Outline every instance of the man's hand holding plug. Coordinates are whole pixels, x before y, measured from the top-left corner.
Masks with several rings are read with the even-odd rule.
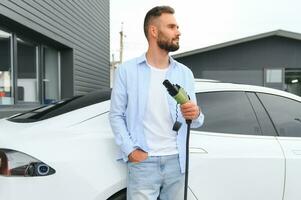
[[[201,112],[201,110],[197,105],[196,103],[192,101],[189,101],[181,105],[180,106],[183,117],[187,120],[192,120],[197,119]]]

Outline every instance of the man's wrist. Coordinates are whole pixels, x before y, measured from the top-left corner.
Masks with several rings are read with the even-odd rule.
[[[194,118],[197,119],[201,114],[201,110],[199,106],[197,106],[198,110],[198,113],[196,117]]]

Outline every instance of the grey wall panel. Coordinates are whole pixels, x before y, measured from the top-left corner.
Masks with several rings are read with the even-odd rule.
[[[22,1],[21,0],[13,2],[6,0],[2,0],[4,1],[0,1],[0,13],[8,18],[9,18],[25,26],[42,34],[50,38],[52,38],[63,44],[66,44],[66,46],[73,47],[73,45],[72,40],[70,40],[62,35],[56,30],[51,27],[48,23],[41,23],[25,10],[20,7],[17,3]]]
[[[73,49],[73,71],[74,76],[72,89],[74,94],[83,94],[95,90],[105,88],[109,88],[109,6],[109,0],[42,0],[2,0],[0,3],[0,13],[7,17],[62,44]],[[64,86],[64,92],[69,87]]]
[[[194,73],[195,77],[202,78],[212,78],[213,74],[211,72],[209,77],[205,77],[204,71],[229,71],[244,70],[252,72],[260,71],[262,74],[264,68],[301,68],[301,41],[277,36],[269,37],[222,48],[193,55],[180,58],[177,58],[177,60],[191,68]],[[254,81],[247,81],[244,83],[251,83],[257,85],[263,85],[263,75],[251,74],[254,75]],[[233,77],[231,75],[219,78],[223,80],[227,78],[229,79],[224,81],[237,80],[233,73]],[[218,80],[219,75],[219,74],[215,74]],[[244,79],[238,80],[236,81],[239,82]],[[242,75],[245,73],[240,73],[238,74]],[[258,79],[259,76],[262,79]]]
[[[263,85],[263,70],[204,70],[202,73],[202,77],[206,77],[204,78],[209,79],[219,80],[223,82],[227,82],[244,84],[255,85],[259,85],[259,86]]]
[[[68,49],[70,50],[65,50],[61,52],[61,73],[61,77],[63,77],[61,80],[61,97],[62,99],[70,97],[74,95],[74,84],[73,86],[74,78],[74,71],[72,67],[73,65],[73,54],[72,49]]]

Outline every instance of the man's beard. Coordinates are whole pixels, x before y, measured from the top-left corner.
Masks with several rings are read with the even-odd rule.
[[[177,42],[178,43],[173,43],[173,42],[174,39],[170,40],[172,41],[168,41],[168,39],[160,32],[159,31],[158,40],[157,38],[157,43],[160,48],[169,52],[171,52],[175,51],[179,49],[179,43]],[[178,38],[174,38],[176,39],[178,40]]]

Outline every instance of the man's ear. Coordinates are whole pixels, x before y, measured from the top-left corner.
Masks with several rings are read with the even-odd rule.
[[[158,34],[158,28],[154,25],[150,25],[149,28],[149,33],[151,37],[157,38]]]

